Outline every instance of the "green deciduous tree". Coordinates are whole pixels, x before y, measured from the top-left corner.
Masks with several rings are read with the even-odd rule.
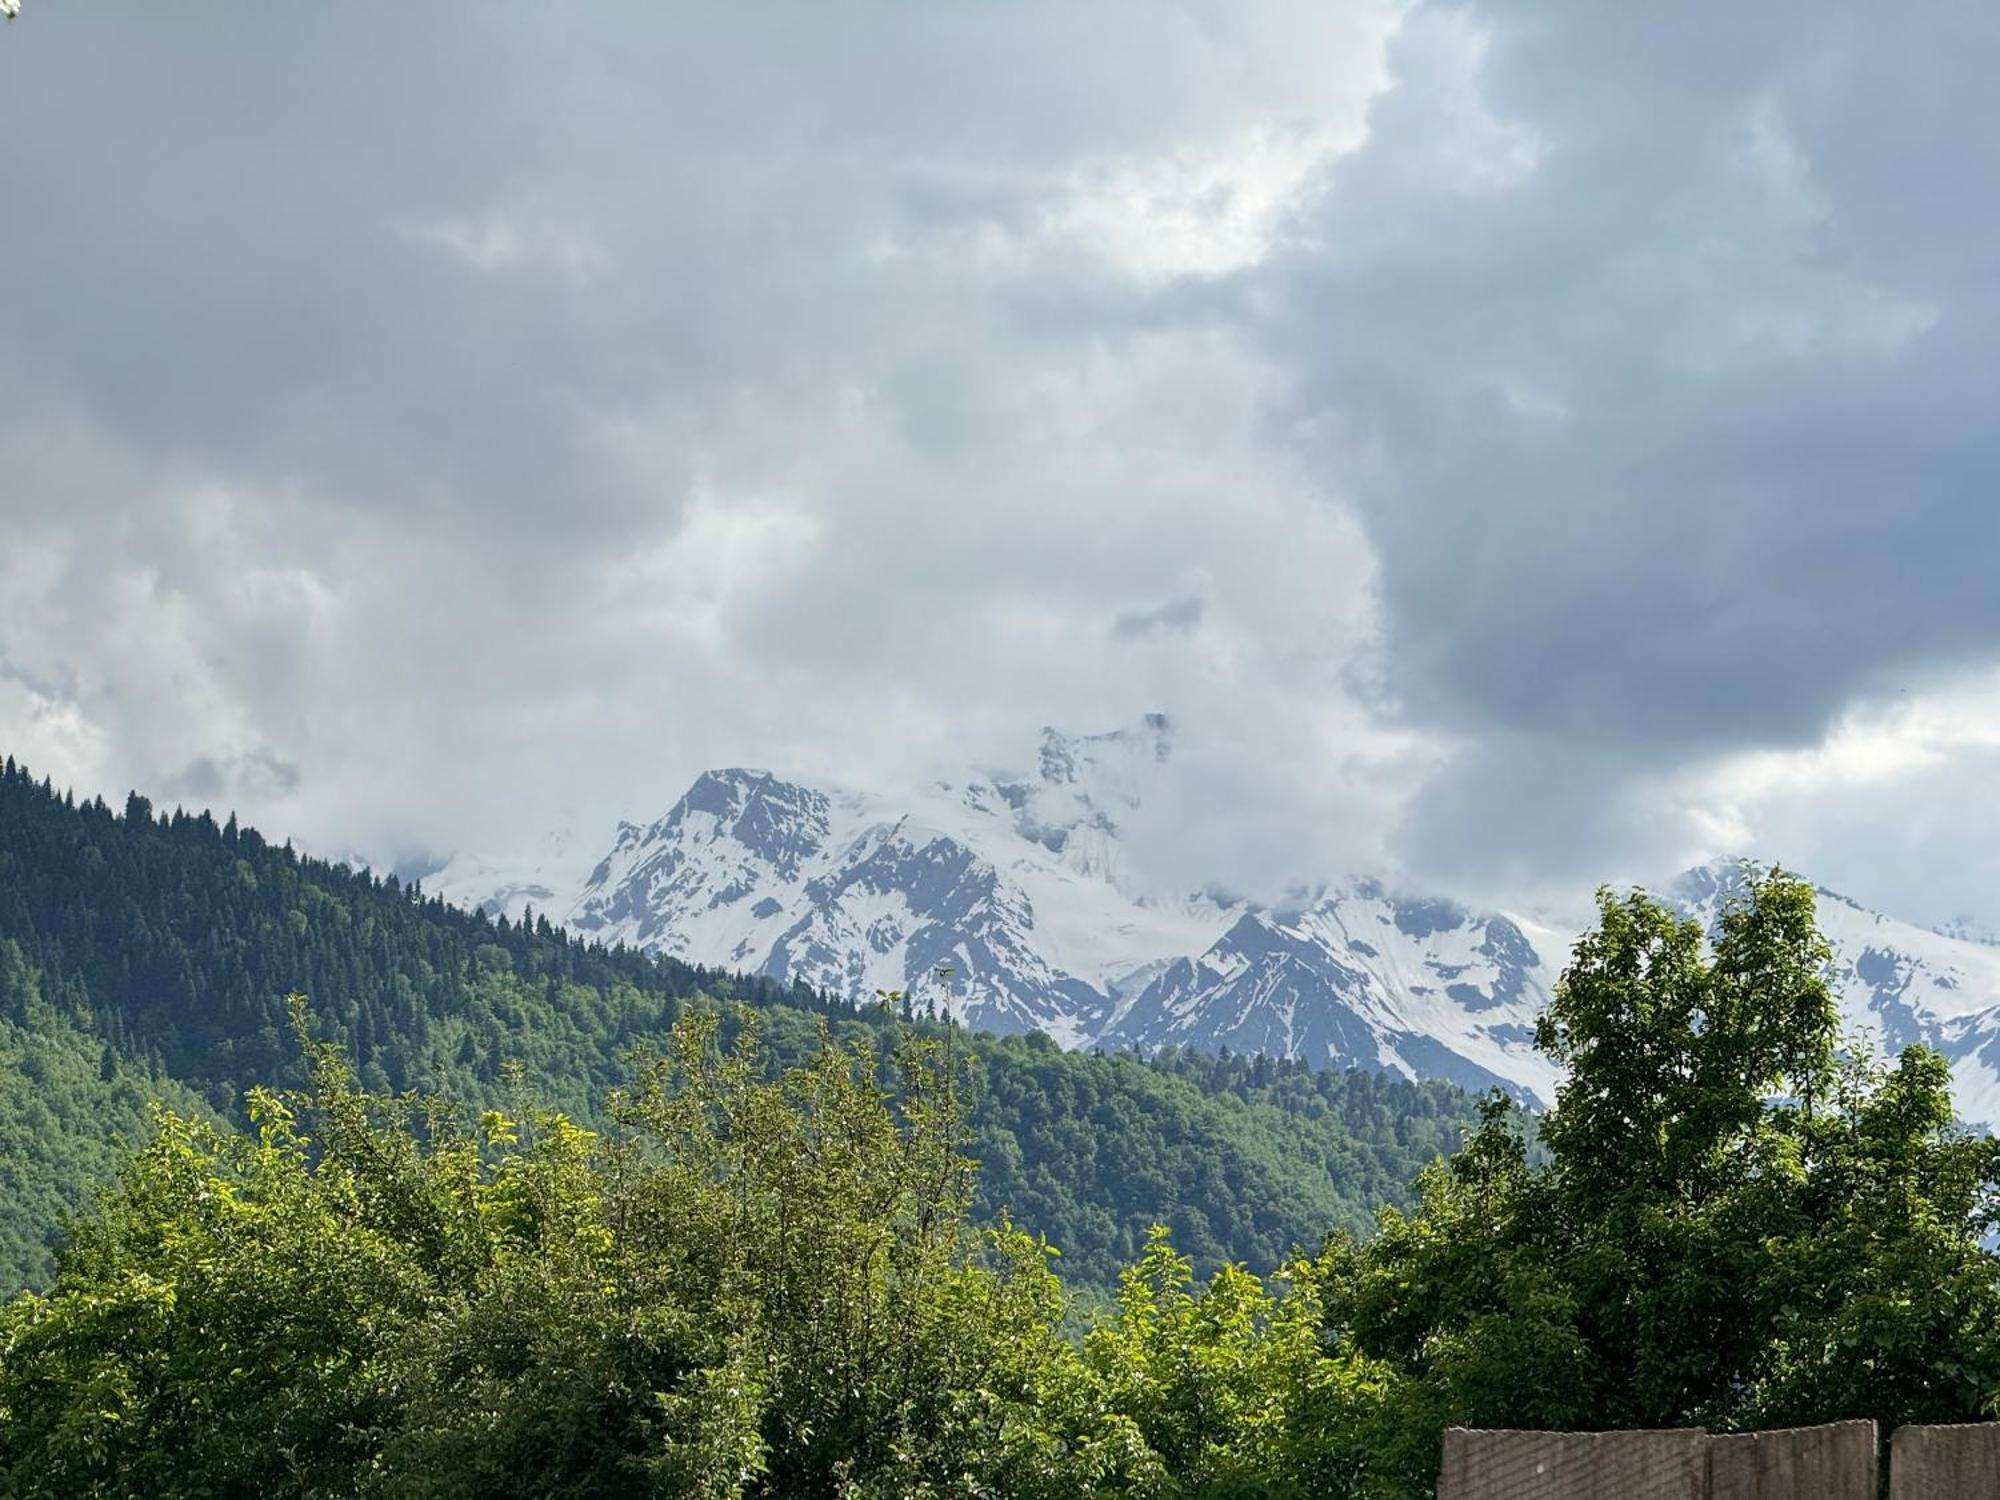
[[[459,1128],[450,1111],[356,1092],[337,1049],[313,1048],[313,1089],[304,1097],[253,1096],[254,1138],[167,1115],[99,1216],[78,1229],[50,1295],[19,1300],[0,1324],[0,1490],[27,1495],[866,1495],[1082,1493],[1079,1464],[1095,1466],[1080,1357],[1062,1338],[1063,1302],[1043,1245],[1013,1229],[972,1227],[952,1075],[932,1043],[911,1039],[894,1060],[894,1089],[884,1091],[870,1050],[827,1044],[806,1064],[767,1078],[752,1026],[724,1053],[711,1018],[688,1018],[610,1111],[610,1134],[594,1135],[557,1114],[486,1115],[476,1130]]]
[[[1428,1432],[1443,1424],[1587,1428],[1705,1424],[1720,1428],[1872,1417],[1884,1422],[1979,1419],[2000,1403],[2000,1264],[1981,1245],[1992,1226],[2000,1163],[1993,1141],[1954,1128],[1944,1060],[1919,1047],[1886,1070],[1841,1052],[1810,887],[1772,871],[1723,914],[1710,947],[1698,926],[1639,894],[1600,897],[1600,925],[1580,942],[1539,1029],[1539,1043],[1569,1070],[1554,1111],[1538,1125],[1540,1160],[1531,1159],[1527,1122],[1497,1099],[1463,1151],[1423,1175],[1416,1212],[1386,1211],[1374,1239],[1335,1241],[1326,1254],[1328,1335],[1411,1380],[1408,1413]]]

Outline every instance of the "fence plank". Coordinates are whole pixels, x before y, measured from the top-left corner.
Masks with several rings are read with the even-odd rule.
[[[1437,1500],[1704,1500],[1707,1490],[1707,1433],[1682,1429],[1576,1433],[1451,1428],[1445,1431]]]
[[[1891,1439],[1890,1472],[1890,1500],[1989,1500],[2000,1495],[2000,1423],[1936,1426],[1905,1426],[1897,1429]]]
[[[1713,1436],[1709,1443],[1709,1500],[1876,1500],[1878,1489],[1878,1436],[1875,1422],[1864,1420],[1810,1427]]]

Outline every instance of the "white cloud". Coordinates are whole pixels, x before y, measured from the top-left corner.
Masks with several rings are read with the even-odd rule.
[[[1315,173],[1362,138],[1359,123],[1344,127],[1319,124],[1308,127],[1248,126],[1227,142],[1176,151],[1167,157],[1094,164],[1078,170],[1067,198],[1049,220],[1054,233],[1074,236],[1120,269],[1149,282],[1187,275],[1215,276],[1256,265],[1268,251],[1286,216]]]
[[[685,505],[672,535],[612,563],[604,580],[619,627],[668,649],[684,644],[716,652],[728,648],[741,615],[790,585],[809,564],[820,537],[820,522],[808,512],[778,504],[725,504],[699,493]]]
[[[62,786],[98,787],[104,782],[105,736],[82,712],[77,704],[11,676],[0,666],[0,721],[9,726],[7,754]]]

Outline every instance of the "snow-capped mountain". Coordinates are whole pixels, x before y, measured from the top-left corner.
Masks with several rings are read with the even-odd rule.
[[[1373,881],[1359,881],[1293,911],[1247,911],[1200,956],[1173,960],[1137,995],[1118,1007],[1097,1040],[1146,1048],[1172,1043],[1302,1058],[1321,1064],[1375,1067],[1419,1077],[1439,1077],[1473,1088],[1499,1087],[1544,1103],[1553,1097],[1555,1072],[1533,1045],[1533,1020],[1546,1000],[1550,969],[1544,957],[1565,951],[1555,933],[1503,915],[1477,915],[1446,901],[1398,898]]]
[[[1173,726],[1157,714],[1128,730],[1085,737],[1045,731],[1031,770],[940,780],[898,799],[817,787],[742,768],[706,772],[658,822],[620,825],[612,850],[556,901],[550,862],[452,862],[430,886],[495,910],[518,910],[524,895],[586,936],[794,981],[858,998],[897,989],[983,1028],[1045,1031],[1066,1045],[1229,1047],[1504,1087],[1546,1103],[1554,1079],[1529,1038],[1561,939],[1519,918],[1476,913],[1358,881],[1306,891],[1282,909],[1262,909],[1218,889],[1161,893],[1134,871],[1125,835],[1173,754]],[[487,873],[505,874],[505,887],[479,893]]]
[[[433,891],[516,916],[526,903],[589,937],[811,985],[857,999],[894,989],[994,1031],[1043,1030],[1065,1045],[1225,1047],[1506,1089],[1532,1102],[1552,1102],[1558,1078],[1531,1035],[1576,934],[1519,913],[1479,912],[1367,878],[1330,882],[1268,907],[1216,890],[1160,891],[1135,869],[1128,834],[1172,759],[1172,724],[1153,715],[1126,731],[1084,737],[1045,731],[1032,769],[945,779],[893,798],[815,786],[744,768],[708,771],[655,823],[620,825],[611,851],[586,871],[567,834],[523,861],[455,860],[427,884]],[[1847,1025],[1893,1049],[1921,1039],[1952,1060],[1963,1116],[2000,1125],[2000,945],[1896,921],[1822,889],[1820,921],[1836,951],[1836,984]],[[1665,896],[1688,913],[1710,921],[1743,879],[1741,866],[1722,861],[1679,876]]]
[[[1155,717],[1135,731],[1077,739],[1047,732],[1033,773],[936,782],[905,802],[809,787],[752,770],[706,772],[661,820],[646,828],[622,824],[613,851],[586,877],[568,920],[579,933],[704,962],[731,965],[853,996],[894,989],[946,1007],[971,1024],[1008,1032],[1040,1028],[1070,1046],[1093,1040],[1117,994],[1160,958],[1204,947],[1225,929],[1234,908],[1213,895],[1161,902],[1130,890],[1118,836],[1118,814],[1135,808],[1149,769],[1169,752],[1172,731]]]

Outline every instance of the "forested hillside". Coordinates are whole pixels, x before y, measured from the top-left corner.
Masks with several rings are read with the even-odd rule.
[[[1413,1208],[1384,1211],[1368,1236],[1335,1233],[1266,1280],[1230,1265],[1202,1279],[1162,1229],[1080,1330],[1064,1265],[1039,1238],[972,1214],[978,1167],[964,1155],[961,1038],[885,1021],[781,1065],[771,1035],[798,1012],[686,1013],[607,1101],[594,1129],[547,1111],[458,1113],[356,1090],[343,1046],[308,1042],[309,1090],[250,1094],[248,1131],[170,1116],[65,1249],[49,1290],[0,1306],[0,1493],[30,1497],[698,1497],[702,1500],[1087,1500],[1108,1494],[1167,1500],[1421,1500],[1435,1491],[1443,1427],[1754,1429],[1866,1417],[1888,1427],[1990,1418],[2000,1389],[2000,1263],[1986,1247],[2000,1209],[2000,1144],[1954,1126],[1944,1059],[1919,1044],[1889,1065],[1842,1054],[1810,888],[1774,875],[1725,913],[1715,937],[1642,896],[1605,899],[1538,1027],[1538,1044],[1570,1071],[1533,1156],[1519,1108],[1496,1096],[1459,1152],[1425,1169]],[[986,1050],[981,1067],[1039,1085],[1012,1112],[1024,1144],[1081,1079],[1106,1086],[1088,1111],[1113,1136],[1142,1128],[1128,1083],[1194,1088],[1194,1080],[1112,1059],[1017,1071]],[[1163,1139],[1156,1158],[1202,1173],[1215,1136]],[[1144,1170],[1122,1139],[1110,1170]]]
[[[362,1086],[386,1093],[414,1089],[481,1107],[525,1099],[589,1122],[628,1072],[632,1046],[659,1038],[689,1008],[737,1000],[762,1011],[774,1065],[811,1054],[822,1023],[887,1055],[889,1018],[826,1002],[811,992],[578,942],[542,918],[515,923],[453,908],[395,880],[308,858],[209,813],[159,812],[135,793],[121,810],[59,793],[8,759],[0,769],[0,1169],[0,1291],[42,1281],[51,1265],[45,1242],[60,1207],[81,1205],[108,1176],[117,1141],[143,1138],[149,1097],[238,1123],[246,1087],[299,1085],[306,1077],[283,997],[306,993],[317,1032],[342,1046]],[[1237,1259],[1263,1270],[1332,1227],[1360,1225],[1379,1201],[1401,1201],[1416,1170],[1459,1140],[1471,1103],[1453,1089],[1253,1060],[1170,1054],[1149,1061],[1062,1053],[1041,1038],[964,1038],[971,1152],[983,1162],[974,1212],[989,1219],[1002,1211],[1065,1248],[1065,1271],[1078,1286],[1104,1288],[1142,1248],[1149,1224],[1164,1221],[1202,1268]]]
[[[150,1107],[156,1101],[196,1117],[209,1114],[199,1098],[176,1081],[123,1057],[89,1028],[89,1016],[48,1003],[17,945],[0,939],[0,1295],[10,1294],[26,1281],[42,1279],[51,1263],[45,1242],[50,1225],[85,1198],[90,1187],[110,1180],[127,1147],[141,1146],[151,1133]]]

